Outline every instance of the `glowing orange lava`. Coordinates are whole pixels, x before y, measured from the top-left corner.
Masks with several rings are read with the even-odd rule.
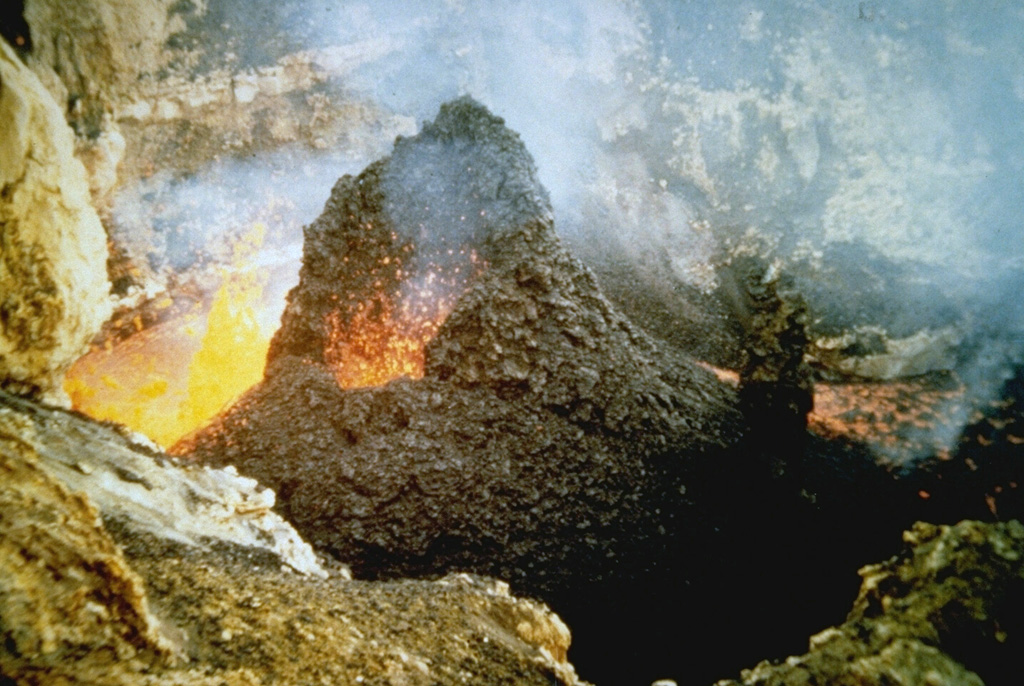
[[[885,382],[816,383],[814,391],[814,408],[808,417],[810,429],[819,435],[830,438],[845,438],[870,444],[883,453],[890,452],[895,455],[920,454],[948,455],[950,447],[938,438],[943,432],[937,432],[938,427],[949,424],[962,410],[965,388],[954,378],[946,378],[940,374]]]
[[[740,381],[740,377],[737,371],[729,369],[717,367],[706,362],[697,360],[696,364],[714,373],[718,380],[735,388],[739,386]]]
[[[262,296],[266,273],[254,267],[264,237],[263,225],[258,225],[234,243],[230,269],[224,271],[219,289],[212,299],[196,297],[191,310],[183,315],[179,307],[173,316],[157,317],[128,313],[111,328],[118,333],[78,361],[66,375],[65,386],[75,409],[98,419],[115,421],[143,434],[166,448],[207,423],[251,387],[262,381],[272,331],[260,326],[256,315],[267,307]],[[472,249],[459,250],[455,263],[442,267],[432,263],[418,278],[396,271],[395,292],[388,293],[382,278],[372,283],[380,291],[342,313],[341,308],[330,311],[323,323],[327,336],[323,357],[342,389],[378,386],[400,377],[421,378],[424,374],[426,344],[434,337],[468,283],[488,266]],[[380,266],[401,266],[399,256],[384,256]],[[446,257],[456,257],[454,248]]]
[[[416,379],[423,377],[426,345],[434,336],[448,314],[449,308],[440,306],[429,315],[414,316],[407,313],[396,316],[390,303],[385,300],[377,302],[374,314],[370,315],[372,307],[364,307],[353,316],[347,326],[343,325],[338,310],[330,312],[325,323],[330,333],[324,359],[334,371],[339,386],[343,388],[356,388],[380,385],[404,376]]]
[[[182,319],[148,328],[115,345],[95,349],[77,361],[68,372],[63,386],[71,399],[73,408],[96,419],[118,422],[146,435],[161,445],[170,445],[182,432],[177,422],[178,410],[187,394],[188,362],[198,349],[199,343],[192,324],[199,319],[195,312]]]
[[[405,281],[396,293],[387,293],[385,281],[378,280],[373,285],[380,290],[367,301],[349,305],[345,314],[340,307],[328,313],[323,324],[327,333],[324,360],[332,370],[340,387],[348,389],[382,385],[399,377],[422,378],[424,374],[426,345],[434,338],[454,307],[458,298],[489,266],[472,247],[465,246],[448,250],[441,260],[442,264],[431,263],[417,275],[403,274],[401,256],[385,255],[369,272],[375,275],[380,267],[397,266],[396,277]]]
[[[271,333],[260,328],[255,317],[262,306],[262,275],[248,267],[263,242],[263,225],[258,225],[233,246],[232,269],[226,271],[208,309],[197,303],[187,315],[144,329],[136,316],[136,333],[125,340],[99,347],[78,360],[67,373],[64,386],[76,410],[100,420],[116,421],[151,438],[154,442],[165,447],[202,425],[250,387],[261,380]]]

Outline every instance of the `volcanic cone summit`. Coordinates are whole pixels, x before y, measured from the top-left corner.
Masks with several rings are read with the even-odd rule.
[[[464,97],[446,105],[418,136],[397,140],[394,154],[337,183],[322,215],[307,228],[300,284],[294,289],[270,353],[267,377],[212,425],[174,448],[212,464],[232,464],[278,491],[282,510],[313,543],[353,565],[356,574],[387,577],[469,569],[513,580],[548,596],[572,589],[581,578],[630,577],[651,565],[651,550],[687,545],[670,534],[686,517],[685,480],[719,448],[735,444],[740,423],[733,389],[687,358],[663,351],[604,298],[590,272],[566,251],[556,235],[547,196],[520,138],[478,103]],[[401,366],[392,357],[419,345],[423,367]],[[381,383],[348,383],[356,377]]]

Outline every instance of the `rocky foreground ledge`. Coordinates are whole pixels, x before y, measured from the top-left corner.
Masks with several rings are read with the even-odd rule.
[[[766,661],[743,673],[739,681],[720,681],[716,686],[801,686],[824,683],[833,686],[881,686],[895,684],[938,686],[974,686],[1019,683],[1019,656],[1024,633],[1024,526],[1016,521],[992,524],[966,520],[952,526],[938,526],[920,522],[902,535],[907,549],[885,562],[861,568],[862,585],[846,622],[811,636],[807,653],[776,663]]]
[[[0,672],[10,684],[459,684],[464,683],[581,684],[566,658],[570,637],[564,622],[543,605],[511,596],[504,582],[454,573],[436,581],[353,582],[346,567],[315,557],[290,526],[269,510],[274,494],[231,471],[181,465],[140,445],[110,426],[0,393],[0,633]],[[779,662],[765,662],[718,686],[793,686],[799,684],[914,684],[974,686],[1010,683],[1024,630],[1024,526],[1017,522],[990,524],[966,521],[950,527],[920,523],[904,535],[905,551],[886,562],[862,568],[862,588],[845,623],[812,636],[808,653]]]
[[[270,511],[274,494],[231,471],[179,466],[166,457],[138,446],[112,427],[0,393],[0,664],[4,684],[173,684],[177,685],[324,684],[459,684],[463,683],[580,684],[566,658],[570,637],[566,625],[543,605],[511,596],[505,583],[457,573],[435,581],[353,582],[346,567],[319,561],[289,525]]]

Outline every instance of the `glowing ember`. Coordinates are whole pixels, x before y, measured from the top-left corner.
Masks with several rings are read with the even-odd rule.
[[[424,375],[426,344],[433,339],[455,305],[457,299],[489,265],[471,248],[464,246],[459,249],[448,249],[443,263],[430,262],[415,274],[403,271],[401,255],[386,255],[368,270],[372,278],[392,266],[397,283],[377,278],[371,286],[378,291],[365,301],[351,303],[328,312],[323,320],[326,337],[323,359],[332,370],[340,388],[356,388],[381,385],[403,376],[418,379]],[[356,268],[349,275],[359,277],[363,273]],[[400,250],[407,253],[411,246],[406,245]]]
[[[330,332],[325,359],[333,370],[341,388],[355,388],[381,385],[399,377],[422,378],[424,371],[424,348],[434,336],[447,315],[447,311],[438,312],[434,319],[406,319],[393,317],[390,306],[381,303],[375,316],[370,314],[372,308],[365,308],[354,316],[347,327],[343,327],[337,311],[331,311],[326,324]]]
[[[706,369],[714,373],[718,380],[731,386],[738,387],[740,382],[740,377],[738,371],[718,367],[702,361],[696,361],[697,365]]]
[[[245,266],[252,262],[262,243],[264,230],[259,224],[233,247],[233,272],[225,273],[220,287],[206,312],[198,305],[185,316],[145,329],[136,317],[137,333],[116,344],[111,341],[80,359],[67,374],[64,385],[75,409],[98,419],[118,422],[146,435],[164,447],[202,425],[261,378],[270,335],[258,327],[255,314],[262,306],[261,276]]]
[[[963,412],[964,388],[956,378],[933,375],[888,382],[816,383],[814,391],[814,408],[809,417],[809,429],[822,436],[832,438],[840,437],[868,443],[889,457],[931,455],[946,456],[951,447],[944,438],[946,433],[939,428],[950,424]]]

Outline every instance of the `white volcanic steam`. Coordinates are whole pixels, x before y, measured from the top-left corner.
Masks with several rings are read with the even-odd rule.
[[[918,0],[899,4],[781,0],[712,4],[654,0],[626,2],[569,0],[490,3],[274,1],[253,12],[248,1],[210,0],[208,11],[184,17],[205,39],[208,65],[255,69],[298,51],[372,45],[345,75],[323,86],[335,100],[362,100],[414,122],[432,116],[440,103],[463,93],[476,97],[520,133],[551,196],[559,232],[589,258],[631,264],[643,275],[708,290],[716,286],[715,257],[723,241],[740,242],[753,235],[780,260],[806,270],[844,261],[872,260],[872,271],[898,266],[906,281],[885,281],[880,295],[888,301],[882,326],[894,332],[938,328],[954,320],[966,330],[1024,329],[1020,316],[1005,318],[1004,302],[1020,279],[1019,261],[1024,187],[1024,47],[1024,10],[1011,3],[961,4]],[[352,146],[357,152],[329,154],[296,144],[287,152],[260,153],[217,164],[214,170],[144,193],[129,191],[115,208],[115,222],[137,211],[155,223],[170,212],[174,231],[186,233],[187,246],[161,257],[181,267],[232,223],[218,220],[210,207],[272,192],[284,201],[298,243],[297,225],[313,220],[340,171],[356,171],[387,147],[394,128],[383,127],[377,145]],[[1005,376],[1006,362],[1019,354],[1014,335],[998,355],[977,344],[962,365],[966,379],[982,386]],[[833,289],[848,299],[866,287],[866,270],[849,269]],[[929,321],[931,310],[906,293],[923,288],[942,304],[943,321]],[[972,359],[1001,361],[973,366]]]

